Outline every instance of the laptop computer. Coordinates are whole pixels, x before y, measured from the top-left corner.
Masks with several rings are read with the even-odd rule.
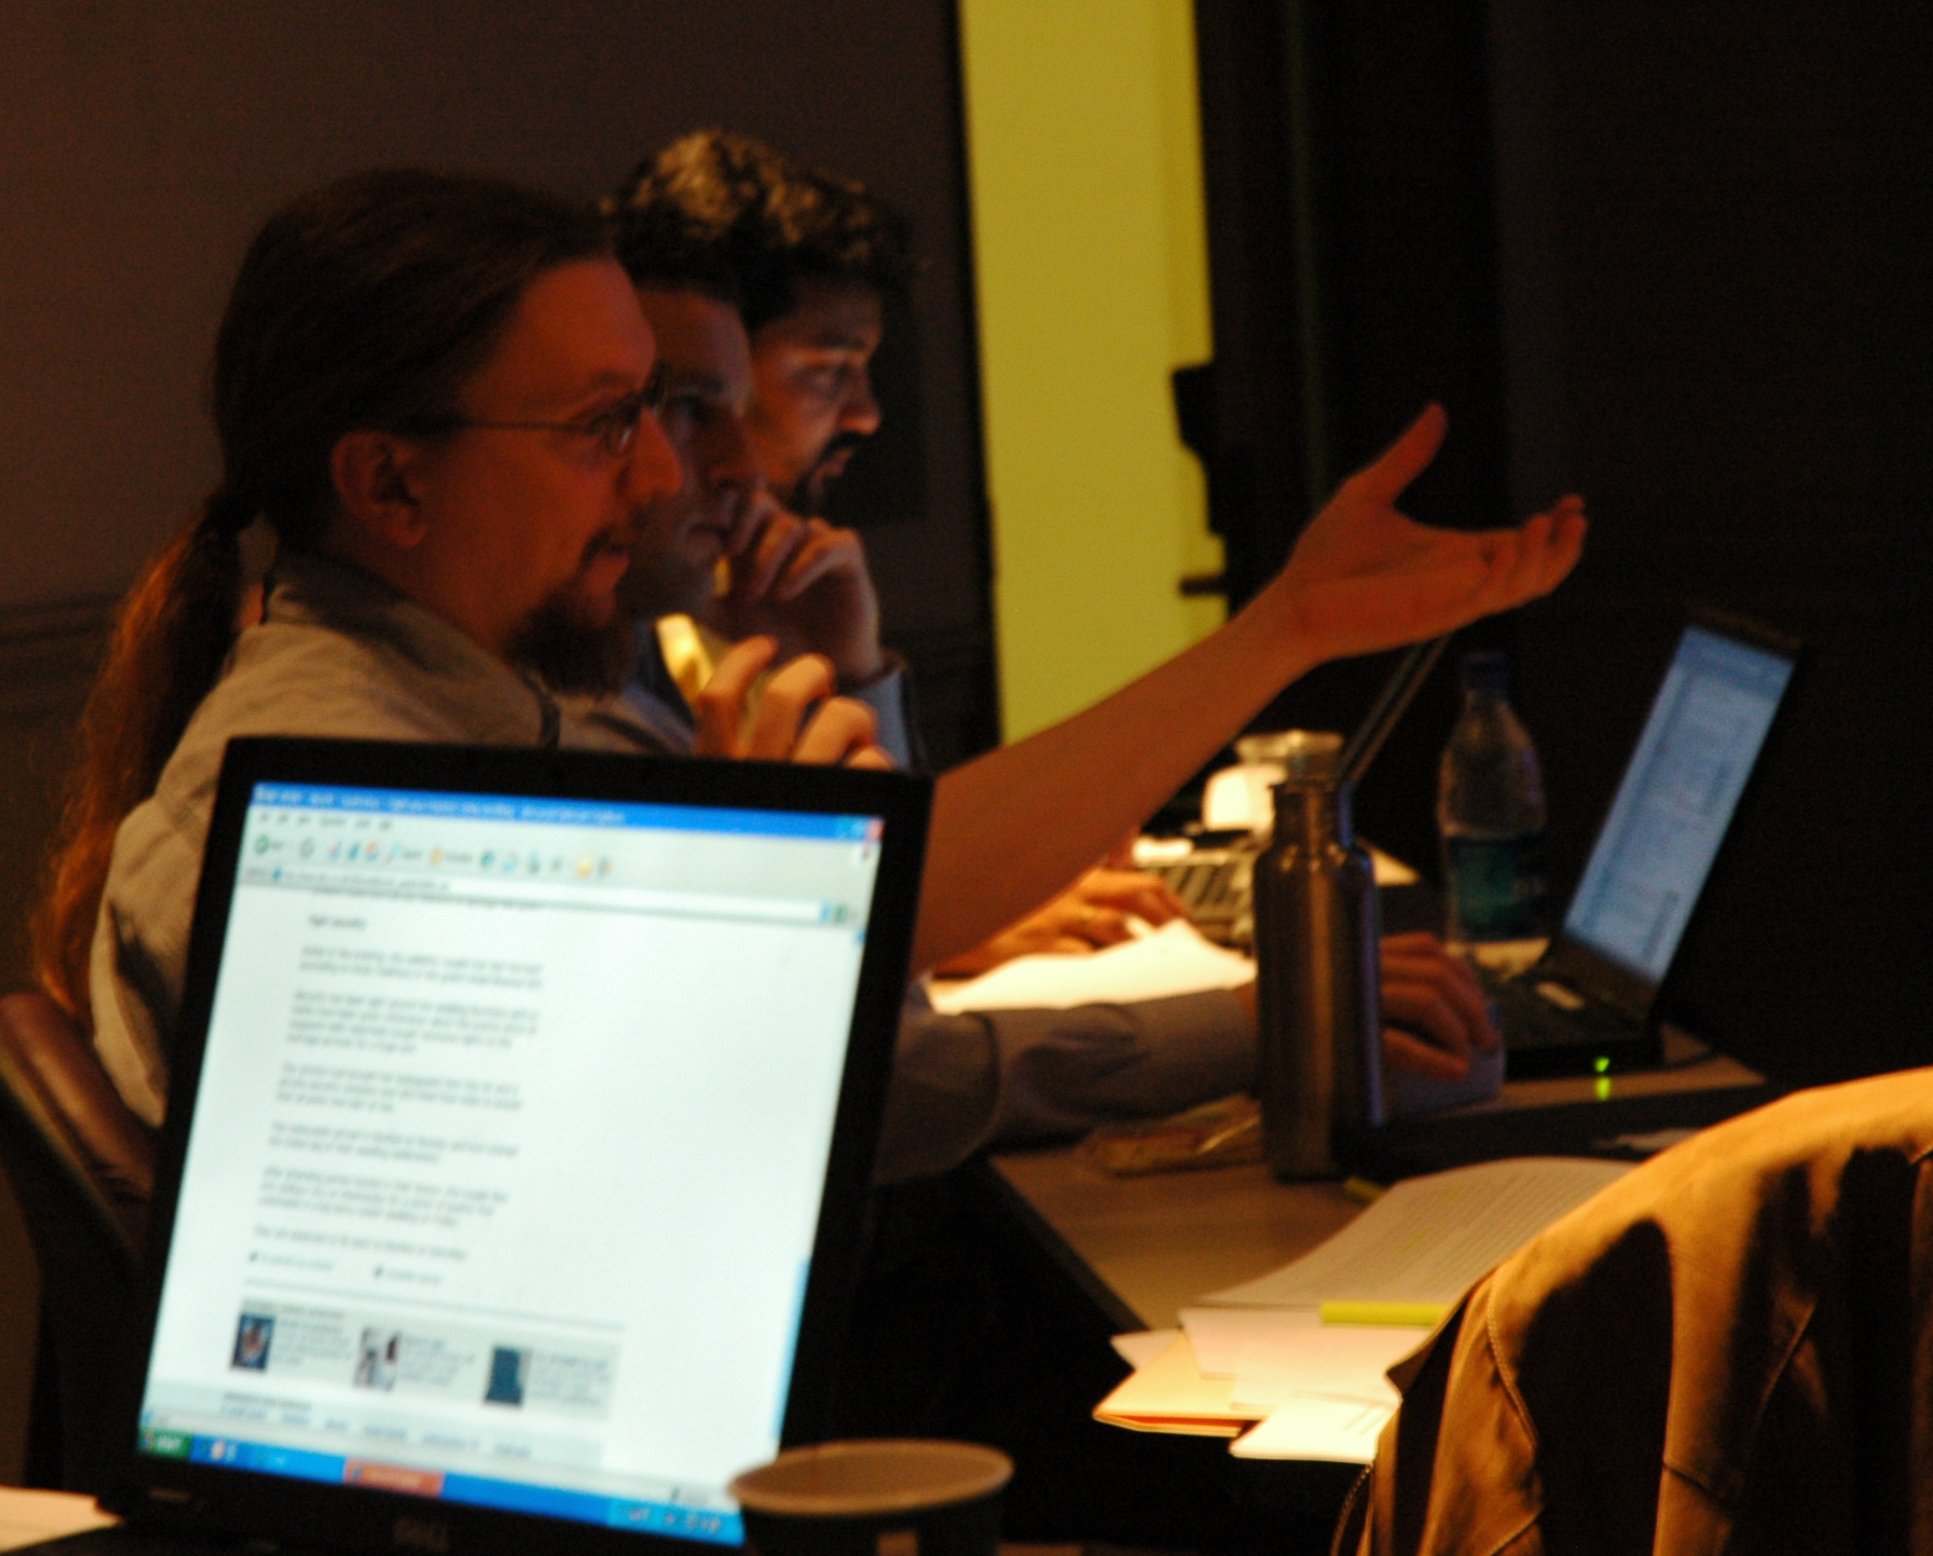
[[[1726,838],[1798,668],[1799,645],[1755,624],[1701,612],[1683,628],[1560,926],[1537,961],[1516,976],[1493,982],[1510,1075],[1518,1078],[1656,1066],[1663,1057],[1657,1015],[1674,960],[1720,861]]]
[[[744,1541],[730,1476],[818,1433],[855,1261],[911,936],[930,791],[924,779],[832,769],[352,742],[241,740],[228,749],[201,879],[155,1206],[152,1328],[128,1383],[126,1486],[109,1500],[128,1523],[60,1545],[61,1550],[209,1550],[239,1538],[325,1550],[628,1552],[734,1550]]]

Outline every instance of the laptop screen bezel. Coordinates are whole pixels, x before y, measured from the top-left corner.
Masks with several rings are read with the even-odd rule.
[[[224,760],[200,878],[171,1074],[169,1110],[160,1137],[145,1275],[142,1339],[118,1409],[127,1450],[120,1484],[103,1501],[133,1519],[315,1545],[355,1549],[417,1548],[520,1552],[534,1548],[587,1553],[656,1549],[717,1552],[733,1546],[508,1512],[385,1491],[321,1484],[138,1452],[140,1409],[201,1068],[250,796],[259,782],[458,792],[858,815],[883,821],[880,863],[865,940],[812,1260],[800,1311],[797,1344],[780,1440],[783,1447],[824,1435],[825,1414],[857,1265],[893,1040],[905,986],[931,800],[930,780],[904,774],[782,764],[666,760],[602,753],[330,740],[249,738],[231,742]]]

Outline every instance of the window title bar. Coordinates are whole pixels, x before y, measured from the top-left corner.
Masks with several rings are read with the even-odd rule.
[[[338,815],[397,817],[583,827],[713,833],[860,842],[880,836],[883,822],[873,817],[714,807],[548,799],[532,797],[272,783],[257,783],[251,794],[251,808],[291,809]]]

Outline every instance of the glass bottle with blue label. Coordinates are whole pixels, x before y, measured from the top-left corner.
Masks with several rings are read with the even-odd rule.
[[[1534,743],[1508,700],[1509,664],[1501,652],[1481,651],[1465,654],[1462,663],[1463,706],[1440,761],[1437,810],[1449,939],[1465,944],[1537,938],[1548,933],[1548,895],[1543,852],[1546,805],[1540,766]]]

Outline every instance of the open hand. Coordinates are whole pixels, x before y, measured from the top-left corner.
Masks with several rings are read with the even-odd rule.
[[[1273,587],[1289,591],[1301,632],[1322,659],[1374,652],[1445,633],[1478,618],[1537,598],[1554,588],[1579,560],[1586,527],[1582,499],[1570,495],[1515,528],[1463,532],[1421,525],[1394,506],[1404,489],[1427,467],[1446,435],[1447,417],[1433,404],[1377,459],[1348,478],[1303,533]]]

